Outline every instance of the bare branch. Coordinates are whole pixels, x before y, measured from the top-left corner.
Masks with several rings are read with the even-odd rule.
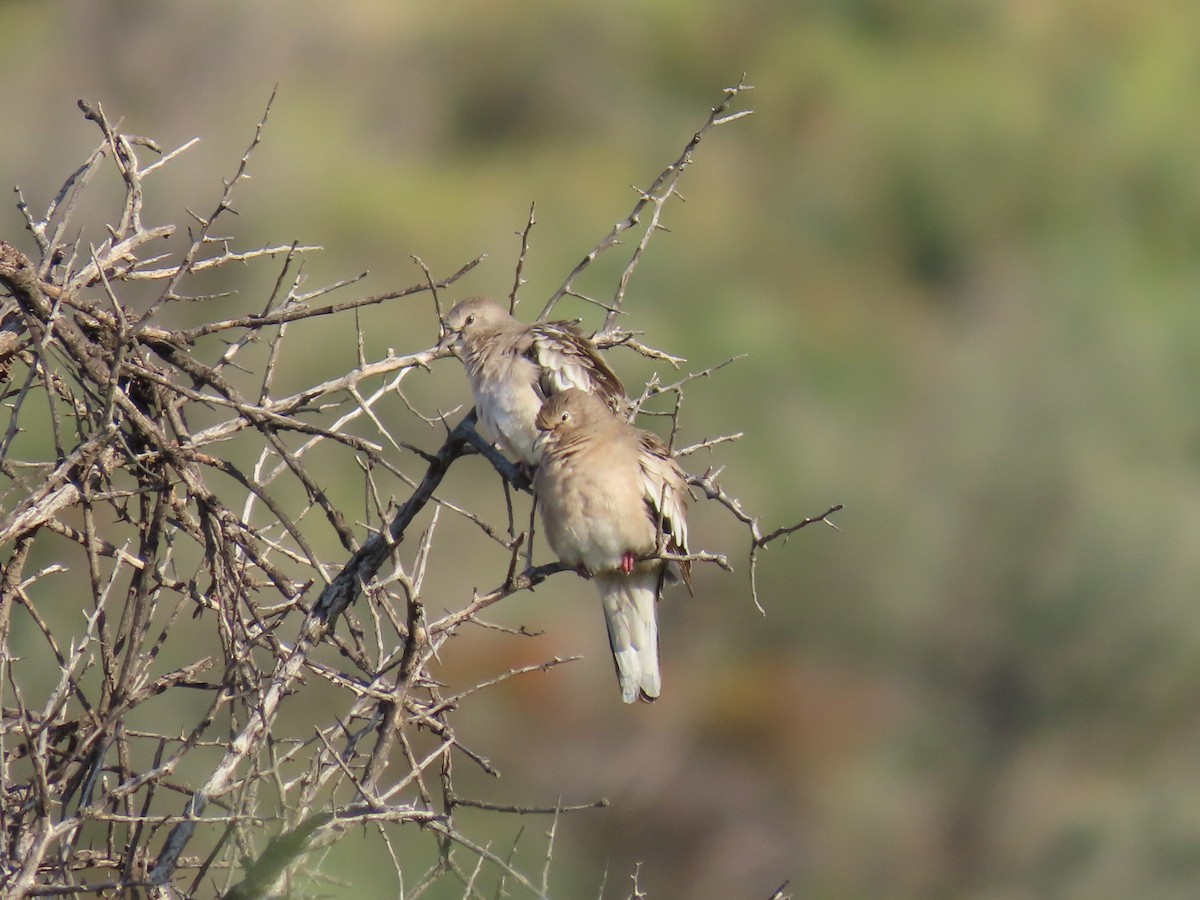
[[[675,187],[682,172],[691,163],[694,152],[700,142],[712,128],[749,114],[750,110],[730,116],[727,113],[734,99],[753,87],[740,82],[736,87],[726,89],[724,101],[713,109],[706,121],[687,143],[679,157],[658,175],[647,189],[639,192],[639,198],[628,216],[616,225],[582,259],[548,300],[538,317],[539,321],[548,319],[559,299],[572,292],[575,280],[600,256],[618,243],[621,235],[640,224],[642,215],[648,205],[653,207],[652,224],[623,274],[613,303],[601,331],[606,331],[613,327],[620,311],[626,285],[640,258],[650,234],[657,229],[662,207],[675,192]]]
[[[535,215],[535,204],[531,203],[525,228],[520,232],[520,249],[514,270],[514,281],[509,296],[509,312],[514,313],[518,302],[518,293],[525,280],[522,275],[529,246],[529,237],[536,222]]]
[[[10,421],[0,441],[0,469],[10,480],[0,495],[0,692],[0,878],[6,897],[101,892],[162,897],[218,890],[230,898],[305,891],[305,879],[321,880],[321,854],[355,826],[384,846],[405,896],[418,896],[446,880],[466,898],[525,891],[544,897],[567,813],[609,805],[462,797],[456,766],[498,776],[484,733],[463,726],[501,684],[518,677],[548,678],[577,656],[554,655],[529,665],[502,665],[465,680],[455,663],[456,640],[474,631],[490,642],[529,638],[539,628],[506,624],[491,608],[568,570],[560,561],[533,562],[536,503],[526,528],[513,509],[512,495],[531,490],[530,467],[515,465],[476,431],[473,410],[454,423],[441,411],[418,411],[405,382],[450,354],[439,345],[372,358],[364,308],[428,293],[434,309],[409,307],[409,337],[441,328],[443,292],[478,265],[482,256],[441,277],[414,256],[422,277],[412,286],[355,296],[365,271],[307,290],[306,256],[321,246],[292,239],[242,247],[233,231],[235,199],[265,141],[274,91],[230,177],[215,184],[209,210],[171,223],[149,222],[151,173],[186,162],[195,138],[164,154],[152,139],[127,132],[97,101],[79,104],[102,138],[41,212],[16,195],[36,259],[0,239],[0,374],[7,380]],[[699,142],[710,130],[749,114],[732,106],[745,84],[730,89],[699,130],[545,303],[543,318],[567,295],[606,310],[599,347],[623,346],[678,370],[685,362],[621,322],[630,285]],[[232,316],[186,328],[172,327],[165,305],[210,300],[201,276],[246,267],[268,272],[271,290],[251,308],[231,289]],[[348,369],[314,383],[290,369],[299,322],[340,317],[356,362]],[[748,533],[751,597],[760,610],[756,573],[759,552],[841,509],[768,530],[720,485],[715,467],[688,482]],[[662,382],[656,375],[632,402],[630,414],[670,418],[670,447],[685,433],[686,396],[732,360]],[[523,869],[529,839],[480,837],[477,820],[507,816],[551,815],[539,877]],[[508,519],[495,496],[449,499],[455,463],[480,456],[501,476]],[[96,173],[115,171],[119,192],[103,227],[81,226],[75,216]],[[585,292],[576,284],[590,263],[635,232],[638,238],[614,283]],[[445,572],[497,546],[489,590],[447,589]],[[536,217],[531,203],[517,250],[508,307],[519,303]],[[652,556],[732,569],[723,534],[716,549]],[[743,437],[737,432],[705,438],[673,451],[683,460]],[[402,839],[427,851],[418,869],[396,850]],[[16,627],[33,651],[16,660],[9,637]],[[290,710],[319,718],[298,735]],[[155,726],[168,702],[177,725]],[[313,682],[324,691],[319,713],[311,702]],[[163,240],[187,231],[182,251]]]

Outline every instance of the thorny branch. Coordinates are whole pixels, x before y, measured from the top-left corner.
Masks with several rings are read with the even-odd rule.
[[[438,495],[457,460],[480,455],[514,488],[528,490],[528,475],[480,437],[468,412],[430,449],[387,423],[434,424],[404,399],[402,383],[446,355],[438,347],[369,359],[361,319],[371,307],[429,294],[438,317],[427,322],[435,343],[444,289],[454,286],[480,259],[438,277],[423,264],[412,286],[334,302],[363,276],[304,293],[303,259],[321,248],[296,241],[246,250],[219,233],[263,141],[273,96],[215,206],[185,229],[147,223],[144,200],[156,172],[185,155],[195,139],[165,153],[150,139],[123,132],[98,103],[79,102],[102,140],[39,215],[17,194],[36,258],[0,240],[0,376],[11,423],[0,440],[0,544],[6,554],[0,573],[0,881],[5,897],[147,889],[151,896],[189,896],[214,889],[229,897],[260,896],[312,876],[313,854],[352,824],[370,825],[382,837],[399,879],[419,893],[445,878],[482,897],[484,876],[544,897],[559,815],[607,802],[514,803],[461,795],[453,777],[455,761],[497,775],[487,756],[460,740],[457,719],[494,685],[571,662],[559,656],[448,689],[434,677],[467,627],[490,627],[481,612],[565,570],[559,562],[521,563],[525,539]],[[591,262],[643,227],[614,291],[597,343],[623,346],[678,368],[685,360],[644,344],[618,323],[631,279],[698,144],[714,128],[749,114],[731,107],[748,85],[731,88],[677,158],[642,192],[630,213],[586,255],[544,306],[544,318],[565,295],[587,299],[575,286]],[[464,518],[509,553],[509,565],[492,589],[457,599],[426,596],[426,573],[441,511]],[[354,322],[357,363],[342,374],[281,394],[274,383],[302,322]],[[172,306],[231,296],[188,292],[198,275],[275,261],[279,268],[265,302],[187,329],[170,326]],[[520,870],[509,856],[468,834],[456,812],[462,807],[498,815],[553,816],[540,879]],[[708,471],[690,482],[749,530],[752,597],[759,550],[836,511],[768,531]],[[337,715],[298,735],[280,714],[301,705],[312,676],[346,700]],[[115,169],[125,194],[115,216],[99,225],[81,220],[80,197],[106,165]],[[350,515],[328,466],[312,462],[334,454],[363,478],[369,513],[365,523]],[[679,431],[685,387],[718,371],[720,364],[662,385],[655,377],[632,407],[636,415],[656,396],[671,396],[671,445]],[[405,873],[392,844],[399,828],[430,835],[433,863],[420,878]],[[515,307],[536,221],[530,206],[508,299]],[[165,697],[186,713],[185,725],[147,731]],[[681,458],[741,437],[730,433],[675,450]],[[729,568],[725,554],[699,550],[687,558]],[[153,299],[136,305],[127,285],[155,285]],[[388,502],[389,482],[404,496]]]
[[[547,319],[562,297],[570,295],[595,303],[608,310],[601,333],[607,335],[616,331],[614,322],[621,311],[628,282],[652,236],[662,228],[660,221],[663,208],[672,196],[677,196],[676,186],[684,170],[691,164],[694,152],[703,138],[715,127],[732,122],[752,114],[753,110],[730,111],[734,99],[754,87],[741,82],[735,87],[725,89],[723,102],[713,109],[705,122],[687,143],[679,157],[658,175],[647,189],[638,191],[640,197],[627,217],[616,224],[583,258],[569,274],[560,287],[550,296],[538,317],[539,321]],[[623,234],[639,226],[648,206],[651,210],[651,220],[621,275],[611,303],[600,303],[575,292],[574,283],[603,253],[618,245]]]

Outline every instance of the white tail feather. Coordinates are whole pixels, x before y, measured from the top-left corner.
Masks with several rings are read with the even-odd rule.
[[[626,574],[608,573],[597,575],[596,579],[601,594],[609,638],[624,702],[631,703],[638,699],[652,701],[658,697],[661,689],[658,648],[658,633],[656,617],[656,601],[660,579],[657,572]]]

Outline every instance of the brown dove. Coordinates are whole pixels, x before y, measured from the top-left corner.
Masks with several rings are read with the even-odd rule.
[[[655,700],[661,692],[656,605],[665,581],[684,580],[690,592],[690,562],[654,558],[661,553],[687,556],[686,506],[688,498],[685,475],[659,437],[634,426],[615,414],[600,398],[577,389],[567,389],[549,398],[537,414],[539,465],[535,478],[535,491],[548,541],[560,560],[598,583],[610,642],[624,702]]]

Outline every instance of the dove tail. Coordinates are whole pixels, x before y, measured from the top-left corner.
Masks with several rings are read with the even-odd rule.
[[[638,699],[649,702],[658,698],[661,689],[656,602],[659,591],[660,574],[656,572],[638,572],[628,576],[621,573],[598,574],[596,578],[601,593],[610,644],[624,702],[631,703]]]

